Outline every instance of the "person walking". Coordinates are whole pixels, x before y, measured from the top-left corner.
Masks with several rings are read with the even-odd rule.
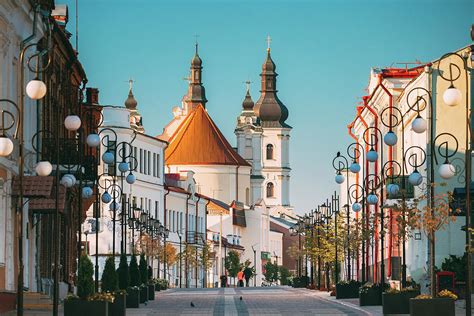
[[[237,272],[238,283],[238,287],[243,287],[244,285],[244,281],[243,283],[244,277],[244,271],[243,273],[242,268],[240,268],[238,274]]]
[[[245,279],[246,283],[246,287],[249,287],[249,283],[250,279],[251,278],[253,273],[252,272],[252,268],[250,268],[249,264],[247,264],[243,272]]]

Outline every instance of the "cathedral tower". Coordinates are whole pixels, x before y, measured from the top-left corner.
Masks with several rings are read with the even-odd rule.
[[[254,107],[254,112],[258,116],[262,130],[262,143],[260,148],[262,157],[262,166],[261,173],[264,178],[262,186],[263,199],[267,205],[272,206],[282,205],[283,206],[290,206],[290,179],[289,146],[290,134],[292,127],[285,123],[288,117],[288,110],[284,104],[280,101],[277,95],[277,79],[276,66],[271,57],[270,48],[268,45],[266,59],[262,66],[261,81],[261,95]]]
[[[196,44],[195,54],[191,62],[189,82],[188,92],[184,101],[188,109],[188,111],[194,109],[199,104],[205,107],[207,100],[205,94],[205,89],[202,83],[202,61],[198,54],[198,44]]]
[[[277,79],[276,66],[271,57],[270,48],[268,46],[266,59],[262,66],[261,79],[261,96],[254,105],[250,96],[249,87],[243,102],[241,114],[238,118],[235,133],[237,137],[237,145],[238,153],[248,161],[252,166],[251,184],[252,188],[252,201],[255,202],[262,198],[268,206],[290,206],[290,179],[289,146],[290,134],[292,127],[286,123],[288,116],[288,109],[279,99],[277,95]]]

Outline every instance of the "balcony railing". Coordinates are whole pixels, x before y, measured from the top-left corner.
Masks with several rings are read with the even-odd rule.
[[[205,241],[206,241],[206,237],[204,233],[197,232],[193,231],[188,231],[187,234],[187,243],[189,244],[200,245],[204,245]]]

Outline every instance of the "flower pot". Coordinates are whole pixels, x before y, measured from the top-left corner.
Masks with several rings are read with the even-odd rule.
[[[139,308],[140,300],[140,289],[134,289],[132,288],[127,290],[126,303],[126,307],[129,308]]]
[[[357,298],[359,297],[359,292],[360,284],[357,282],[350,282],[352,283],[340,284],[336,284],[336,299]]]
[[[149,284],[148,287],[148,300],[155,300],[155,285],[153,284]]]
[[[409,314],[410,310],[410,299],[415,297],[421,293],[418,291],[405,291],[397,293],[382,293],[382,297],[383,315],[390,314]]]
[[[113,303],[109,304],[109,308],[108,315],[111,316],[125,316],[126,314],[126,294],[117,294],[119,293],[115,294],[115,298]]]
[[[77,299],[75,300],[68,300],[64,301],[64,316],[78,316],[91,315],[104,316],[108,316],[109,303],[105,301],[89,301]]]
[[[148,298],[148,286],[141,286],[140,289],[140,303],[144,303],[147,302]]]
[[[359,297],[359,305],[362,306],[371,306],[382,305],[381,296],[381,289],[378,287],[374,287],[372,288],[365,288],[360,290]]]
[[[455,316],[455,307],[454,300],[450,298],[441,298],[423,299],[419,299],[412,298],[410,301],[410,316]]]

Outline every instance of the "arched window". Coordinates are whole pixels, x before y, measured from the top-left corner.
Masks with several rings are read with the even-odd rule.
[[[274,184],[270,182],[268,184],[267,182],[266,190],[266,194],[267,198],[275,196],[274,195]]]
[[[272,144],[268,144],[266,147],[266,159],[269,160],[274,159],[273,150],[274,148]]]

